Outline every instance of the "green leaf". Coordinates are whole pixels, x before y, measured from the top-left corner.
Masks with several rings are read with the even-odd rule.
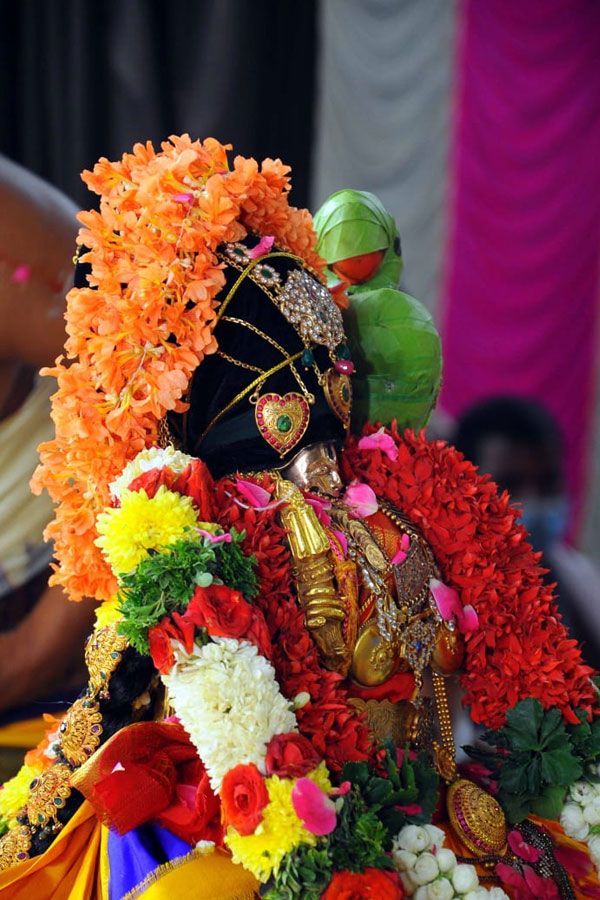
[[[529,750],[538,749],[538,734],[543,718],[544,712],[540,701],[534,698],[528,698],[515,705],[506,715],[507,725],[510,730],[510,738],[513,748],[519,750]]]
[[[542,795],[534,799],[531,804],[531,811],[542,818],[553,820],[559,820],[564,803],[565,788],[560,786],[548,786]]]
[[[354,761],[345,764],[342,770],[341,781],[348,781],[360,787],[365,787],[369,780],[369,771],[368,764],[364,761]]]
[[[582,767],[578,761],[573,755],[567,742],[567,747],[542,754],[541,765],[541,776],[546,784],[561,786],[565,787],[571,784],[583,775]]]

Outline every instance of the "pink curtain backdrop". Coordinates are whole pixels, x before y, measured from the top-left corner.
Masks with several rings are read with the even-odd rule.
[[[574,502],[574,522],[578,517],[589,457],[597,340],[600,233],[600,1],[592,0],[463,0],[459,9],[456,89],[451,160],[450,217],[445,263],[442,327],[445,367],[442,407],[455,417],[480,399],[499,393],[514,393],[539,399],[556,415],[567,440],[569,486]]]

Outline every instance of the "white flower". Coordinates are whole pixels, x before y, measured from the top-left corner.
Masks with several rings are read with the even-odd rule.
[[[399,877],[407,894],[407,896],[412,897],[415,891],[415,887],[414,882],[410,876],[410,870],[405,871],[399,871]]]
[[[463,900],[489,900],[489,894],[487,890],[480,886],[464,895]]]
[[[431,844],[430,838],[428,833],[424,828],[411,824],[403,827],[397,838],[397,842],[400,848],[413,852],[418,853],[429,848]]]
[[[413,895],[415,900],[427,900],[428,892],[428,886],[427,885],[421,886],[415,891],[417,892]]]
[[[456,867],[452,873],[451,877],[453,885],[457,893],[466,893],[476,888],[479,883],[477,874],[474,866],[461,864]]]
[[[437,851],[436,859],[441,872],[451,872],[456,867],[457,863],[456,857],[453,851],[447,848],[442,848]]]
[[[568,836],[583,842],[589,833],[589,826],[583,817],[583,813],[579,805],[573,802],[568,802],[563,808],[560,817],[560,823]]]
[[[439,868],[434,855],[428,852],[423,852],[416,861],[411,873],[417,884],[422,885],[426,884],[434,880],[439,874]]]
[[[120,476],[111,483],[109,487],[112,496],[118,499],[131,482],[145,472],[156,468],[161,469],[167,466],[177,474],[181,473],[194,458],[174,449],[171,445],[163,449],[155,447],[146,449],[137,454],[135,458],[127,463]]]
[[[570,787],[569,792],[571,799],[581,805],[586,806],[597,794],[595,787],[586,782],[581,781],[575,783]]]
[[[501,887],[492,887],[488,892],[487,896],[489,900],[511,900]]]
[[[414,868],[417,857],[414,853],[394,847],[392,854],[393,859],[396,866],[399,871],[405,871]]]
[[[295,716],[279,689],[273,667],[265,658],[259,655],[256,647],[248,642],[215,637],[215,641],[204,646],[195,645],[192,655],[188,655],[180,644],[176,650],[176,664],[167,675],[162,676],[176,712],[206,767],[213,790],[218,793],[225,773],[240,763],[254,763],[265,774],[266,745],[275,734],[298,731]]]
[[[436,847],[438,850],[443,846],[446,836],[444,831],[436,826],[431,824],[425,824],[424,827],[430,837],[431,845]]]
[[[583,808],[583,817],[586,822],[592,826],[600,824],[600,797],[596,797]]]
[[[427,900],[451,900],[455,896],[453,887],[450,881],[446,878],[440,878],[427,886]]]

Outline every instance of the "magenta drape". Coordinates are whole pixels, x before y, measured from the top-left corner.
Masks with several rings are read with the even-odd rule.
[[[479,399],[501,393],[515,393],[539,399],[555,414],[566,436],[569,483],[577,517],[589,454],[597,339],[600,233],[600,2],[596,0],[464,0],[459,7],[456,84],[450,175],[449,222],[443,289],[442,324],[445,364],[442,406],[455,417]]]

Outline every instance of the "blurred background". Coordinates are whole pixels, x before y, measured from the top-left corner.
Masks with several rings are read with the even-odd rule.
[[[85,208],[93,204],[78,176],[99,157],[117,158],[137,141],[159,141],[171,133],[217,137],[248,157],[279,156],[293,167],[293,202],[316,209],[331,191],[350,186],[377,192],[397,219],[406,267],[402,287],[429,306],[442,334],[445,359],[444,388],[432,431],[447,435],[467,409],[487,398],[506,394],[538,400],[554,418],[563,444],[569,538],[598,561],[600,557],[599,459],[598,316],[600,225],[600,5],[597,0],[234,0],[25,0],[1,3],[0,153],[39,175]]]

